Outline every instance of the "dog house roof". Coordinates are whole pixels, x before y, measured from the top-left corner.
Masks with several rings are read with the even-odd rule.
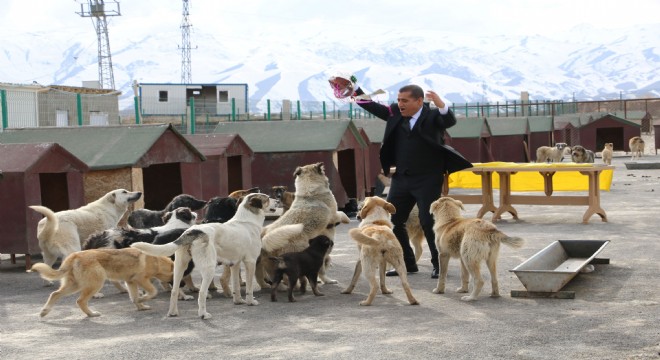
[[[356,126],[363,129],[367,135],[371,143],[381,143],[385,132],[386,122],[376,118],[371,119],[357,119],[353,120]]]
[[[591,122],[587,124],[583,124],[583,126],[594,124],[604,119],[610,119],[620,123],[626,126],[628,126],[640,128],[641,124],[636,123],[611,114],[606,114],[598,118],[594,118]]]
[[[255,153],[266,152],[291,152],[314,151],[331,151],[339,149],[343,145],[342,140],[348,131],[363,148],[367,146],[354,123],[349,120],[332,120],[328,121],[306,120],[294,120],[290,121],[255,121],[219,123],[213,133],[236,133],[240,135]]]
[[[490,137],[491,133],[489,126],[485,119],[479,118],[460,118],[455,125],[447,129],[448,134],[453,138],[473,138]]]
[[[253,151],[242,138],[239,134],[188,134],[183,136],[202,153],[206,156],[215,156],[220,155],[229,156],[246,154],[247,155],[251,155]]]
[[[170,125],[139,125],[135,126],[96,126],[55,128],[51,127],[16,129],[6,129],[0,136],[0,143],[31,143],[50,142],[59,144],[86,164],[90,170],[98,170],[140,166],[149,166],[154,160],[154,156],[144,156],[149,154],[156,142],[166,137],[167,133],[174,134],[167,137],[177,139],[180,143],[175,145],[175,141],[167,140],[167,144],[172,150],[172,154],[163,154],[163,157],[169,157],[173,162],[177,162],[191,153],[193,160],[205,160],[204,156],[177,131]],[[189,149],[188,154],[182,154],[180,149]]]
[[[84,172],[88,170],[87,165],[61,146],[53,143],[18,143],[16,144],[0,144],[0,169],[5,173],[11,173],[40,172],[44,173],[55,172],[66,172],[72,170]]]
[[[486,119],[490,129],[492,136],[520,135],[528,134],[528,122],[526,117],[492,117]]]
[[[543,132],[552,132],[554,129],[554,125],[553,120],[551,116],[531,116],[527,118],[529,126],[530,133]]]

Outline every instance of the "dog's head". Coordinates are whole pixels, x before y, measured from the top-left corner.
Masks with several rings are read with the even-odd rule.
[[[285,192],[287,191],[287,187],[285,186],[273,186],[272,189],[272,196],[273,198],[281,201]]]
[[[571,157],[573,162],[584,162],[584,161],[586,157],[586,150],[583,146],[579,145],[576,145],[572,147]]]
[[[112,204],[119,207],[124,207],[129,205],[129,204],[139,200],[142,195],[142,192],[131,192],[127,190],[123,189],[116,189],[106,194],[103,198]]]
[[[208,201],[206,213],[203,223],[223,223],[227,221],[233,217],[236,213],[238,206],[238,200],[230,197],[221,198],[223,197],[214,197]]]
[[[172,211],[167,211],[163,216],[163,223],[167,223],[171,220],[177,220],[189,225],[195,224],[197,217],[197,213],[193,212],[190,208],[186,207],[179,207]]]
[[[556,143],[555,146],[557,149],[562,150],[567,147],[567,144],[565,143]]]
[[[611,151],[613,150],[613,143],[605,143],[604,145],[604,149],[607,149]]]
[[[367,197],[361,205],[358,214],[358,219],[365,221],[371,222],[375,221],[382,220],[390,221],[391,215],[396,213],[396,209],[394,205],[379,197]]]
[[[295,180],[296,194],[312,194],[320,191],[324,189],[329,189],[329,181],[325,174],[323,163],[319,162],[319,163],[297,167],[294,173]]]
[[[308,241],[309,245],[309,247],[317,249],[325,253],[334,246],[334,242],[328,237],[324,235],[320,235],[318,236],[313,238]]]
[[[444,223],[453,219],[461,218],[461,211],[464,210],[463,203],[450,197],[441,197],[433,202],[430,207],[430,212],[433,216],[436,222],[440,222]]]
[[[249,194],[239,200],[239,207],[241,206],[256,214],[258,214],[266,209],[270,208],[270,198],[268,195],[260,193],[252,193],[254,194]]]
[[[197,199],[191,195],[185,194],[181,194],[174,197],[166,207],[164,211],[172,211],[175,209],[182,207],[186,207],[193,211],[202,209],[203,207],[207,205],[207,201]]]

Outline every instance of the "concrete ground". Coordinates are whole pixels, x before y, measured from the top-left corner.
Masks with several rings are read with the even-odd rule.
[[[88,318],[75,306],[75,295],[63,298],[46,318],[40,319],[38,314],[53,288],[44,286],[37,274],[25,272],[23,257],[15,265],[4,259],[0,264],[0,359],[81,359],[86,358],[119,359],[264,358],[287,359],[328,358],[336,359],[417,358],[479,359],[660,359],[660,288],[656,277],[660,271],[660,240],[660,170],[627,170],[624,163],[629,157],[616,157],[612,191],[601,193],[601,202],[610,221],[603,223],[596,214],[587,225],[581,223],[584,206],[517,206],[520,220],[514,222],[507,213],[497,226],[509,235],[523,237],[527,244],[521,249],[501,248],[498,271],[502,298],[489,298],[490,286],[488,281],[478,301],[466,303],[452,290],[459,286],[458,260],[451,260],[446,294],[438,295],[431,292],[437,281],[430,279],[431,268],[428,250],[421,256],[419,273],[409,276],[413,292],[422,305],[409,306],[397,278],[386,279],[393,295],[378,295],[370,308],[357,305],[368,293],[368,283],[362,277],[353,295],[339,294],[350,280],[357,255],[355,243],[347,235],[348,229],[357,226],[357,221],[339,227],[330,275],[340,284],[321,286],[325,296],[297,295],[297,303],[288,303],[282,292],[277,303],[270,302],[267,290],[258,294],[259,306],[232,305],[231,300],[215,294],[207,303],[213,318],[205,321],[197,318],[197,302],[179,302],[179,317],[167,318],[169,293],[162,293],[149,302],[151,310],[137,312],[126,294],[119,294],[111,284],[104,288],[105,298],[91,301],[92,308],[102,313],[102,317]],[[599,257],[611,259],[610,265],[596,265],[594,272],[580,274],[562,290],[575,291],[575,299],[531,299],[510,297],[511,290],[525,290],[516,276],[509,271],[558,238],[612,240]],[[479,206],[466,204],[466,216],[474,216]],[[660,156],[644,158],[660,162]]]

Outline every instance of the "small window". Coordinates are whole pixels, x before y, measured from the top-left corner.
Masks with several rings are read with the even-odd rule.
[[[229,96],[228,91],[224,90],[222,90],[218,92],[218,102],[225,103],[229,101]]]
[[[159,91],[159,102],[168,102],[168,91]]]

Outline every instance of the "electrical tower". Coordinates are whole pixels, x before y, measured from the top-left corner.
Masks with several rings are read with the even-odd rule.
[[[182,38],[182,44],[179,48],[181,49],[182,58],[181,69],[181,84],[189,84],[192,82],[191,65],[191,55],[190,30],[192,26],[189,20],[189,0],[183,0],[183,16],[181,24]]]
[[[103,0],[88,0],[87,4],[81,2],[81,11],[77,13],[82,17],[90,17],[96,30],[98,45],[98,66],[99,84],[102,89],[115,89],[113,70],[106,17],[111,16],[121,16],[118,1],[111,1],[106,5]]]

